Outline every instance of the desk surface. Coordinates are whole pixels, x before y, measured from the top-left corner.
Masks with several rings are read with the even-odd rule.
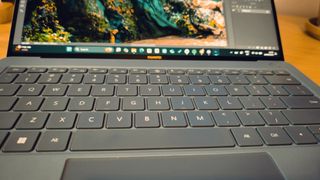
[[[304,26],[306,18],[291,16],[279,16],[279,22],[282,40],[285,57],[287,62],[293,65],[301,71],[307,76],[319,85],[320,85],[320,42],[308,36],[304,31]],[[0,59],[6,56],[7,47],[9,35],[10,24],[0,24]]]

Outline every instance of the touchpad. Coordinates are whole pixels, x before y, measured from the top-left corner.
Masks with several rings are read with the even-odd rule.
[[[250,153],[246,154],[233,154],[194,156],[184,156],[138,157],[103,158],[97,159],[86,158],[72,159],[67,159],[62,177],[62,180],[130,180],[134,179],[141,180],[214,180],[237,180],[241,179],[250,180],[271,180],[280,180],[284,179],[282,175],[272,159],[267,153]]]

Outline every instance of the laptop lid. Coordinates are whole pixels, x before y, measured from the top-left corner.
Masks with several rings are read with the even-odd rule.
[[[274,0],[148,0],[144,1],[134,0],[116,1],[88,0],[18,0],[16,3],[13,24],[8,51],[8,56],[29,56],[74,58],[75,57],[85,58],[124,59],[176,60],[283,60],[283,55],[278,28]]]

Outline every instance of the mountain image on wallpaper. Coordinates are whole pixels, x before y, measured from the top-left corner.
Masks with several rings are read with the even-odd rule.
[[[26,16],[23,31],[23,42],[33,42],[66,43],[79,42],[118,43],[141,44],[172,45],[192,45],[227,46],[227,38],[223,8],[223,0],[28,0]]]

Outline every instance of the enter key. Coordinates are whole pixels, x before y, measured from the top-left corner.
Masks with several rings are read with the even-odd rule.
[[[295,97],[292,96],[288,97],[283,97],[281,98],[288,107],[294,109],[316,109],[320,108],[320,102],[319,98],[313,96],[311,97]]]

